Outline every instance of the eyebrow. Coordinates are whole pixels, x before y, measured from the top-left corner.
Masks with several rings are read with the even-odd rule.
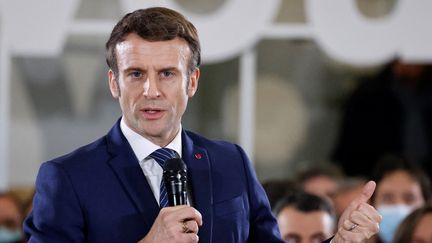
[[[294,240],[299,241],[301,239],[300,235],[294,232],[290,232],[292,233],[287,233],[289,234],[284,235],[284,239],[291,238],[296,239]]]
[[[137,71],[144,72],[146,71],[142,69],[137,67],[131,67],[126,69],[125,68],[124,73],[132,72],[130,71]]]
[[[320,232],[318,233],[316,233],[312,235],[312,238],[319,237],[326,238],[324,234],[325,233]]]
[[[166,67],[158,69],[158,72],[169,71],[170,71],[177,70],[175,71],[180,70],[176,67],[172,66],[173,67],[170,66],[168,67]]]

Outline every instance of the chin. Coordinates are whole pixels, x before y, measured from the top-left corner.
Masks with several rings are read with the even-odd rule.
[[[166,129],[160,127],[154,126],[147,126],[140,130],[143,132],[141,133],[147,136],[156,137],[163,137],[164,132]]]

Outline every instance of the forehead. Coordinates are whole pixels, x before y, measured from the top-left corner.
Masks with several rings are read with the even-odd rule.
[[[190,50],[185,40],[178,38],[172,40],[162,41],[148,41],[142,38],[135,33],[131,33],[125,37],[124,41],[121,42],[116,45],[116,52],[117,62],[120,69],[123,67],[126,68],[132,66],[173,66],[181,68],[180,66],[184,66],[190,55]]]
[[[391,191],[395,192],[404,191],[409,191],[421,189],[418,181],[414,178],[407,172],[403,170],[398,170],[393,172],[392,172],[384,177],[378,184],[377,191],[377,195],[381,192],[387,192]]]
[[[318,175],[320,176],[316,176],[309,179],[304,182],[304,187],[315,188],[335,188],[337,187],[337,183],[336,180],[326,175]]]
[[[314,234],[318,232],[321,232],[325,234],[331,233],[331,229],[334,223],[331,217],[327,212],[323,211],[303,212],[296,209],[292,207],[286,207],[279,213],[278,217],[278,221],[282,231],[286,233],[291,232],[302,234]]]

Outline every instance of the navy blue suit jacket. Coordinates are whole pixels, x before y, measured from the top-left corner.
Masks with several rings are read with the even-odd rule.
[[[129,144],[123,135],[118,122],[106,136],[69,154],[45,163],[41,166],[36,183],[36,192],[33,203],[33,210],[24,223],[24,229],[31,242],[137,242],[147,234],[159,212],[159,207],[135,156]],[[199,231],[200,242],[282,242],[275,220],[271,213],[266,196],[244,152],[239,146],[225,142],[212,141],[187,131],[182,131],[183,159],[187,165],[194,207],[202,214],[203,224]]]

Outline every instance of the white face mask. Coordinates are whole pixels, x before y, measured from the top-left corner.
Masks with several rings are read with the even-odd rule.
[[[410,206],[403,204],[399,204],[395,205],[382,205],[377,207],[377,211],[382,215],[382,220],[380,224],[380,230],[378,234],[381,240],[386,243],[391,243],[395,234],[396,230],[399,225],[408,214],[412,212],[414,208]]]
[[[21,229],[12,230],[4,227],[0,226],[0,242],[3,243],[9,243],[18,242],[21,240],[22,236]]]

